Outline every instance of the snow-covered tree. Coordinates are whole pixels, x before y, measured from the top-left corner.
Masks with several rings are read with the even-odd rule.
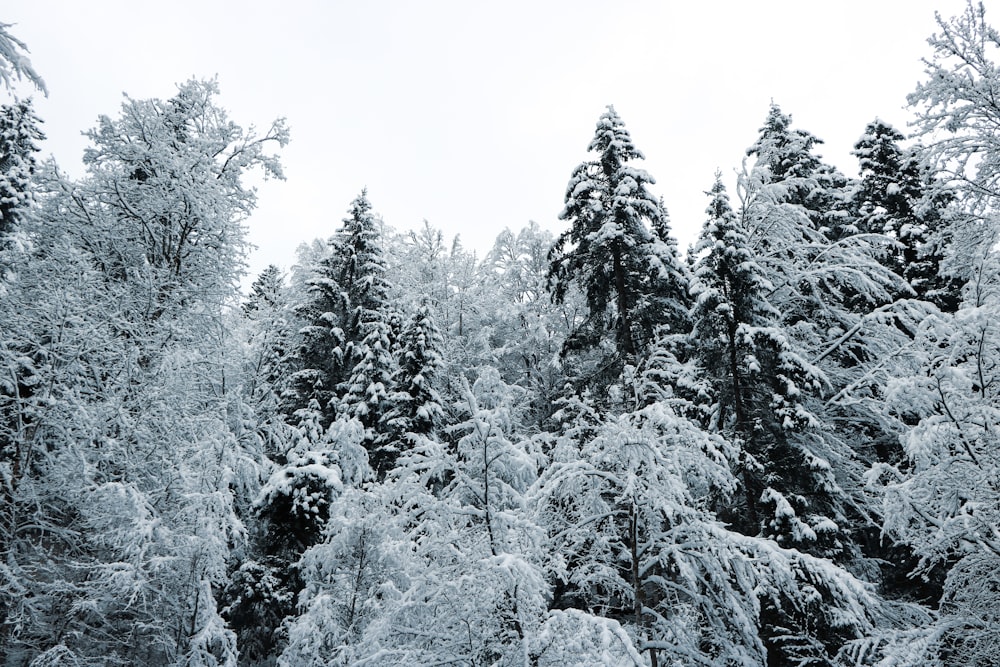
[[[965,288],[959,311],[928,316],[920,325],[915,342],[921,365],[912,373],[890,382],[885,404],[887,413],[896,419],[907,459],[893,466],[887,463],[874,466],[869,479],[883,495],[886,533],[910,546],[921,559],[919,570],[925,574],[940,566],[948,567],[941,604],[941,620],[930,630],[939,634],[927,647],[927,659],[955,660],[951,663],[986,664],[1000,647],[1000,638],[994,630],[1000,597],[988,582],[971,583],[977,578],[989,578],[1000,563],[1000,491],[998,487],[1000,451],[1000,398],[996,368],[1000,352],[1000,333],[996,326],[1000,304],[1000,286],[996,278],[1000,262],[995,247],[999,220],[992,215],[993,234],[980,240],[979,274]]]
[[[813,526],[828,525],[831,520],[808,498],[818,496],[828,470],[814,467],[816,457],[802,451],[789,432],[820,425],[805,403],[806,395],[819,391],[826,381],[821,371],[801,357],[783,330],[780,312],[766,299],[773,289],[749,244],[747,232],[730,206],[719,175],[710,193],[709,215],[694,251],[699,255],[692,292],[696,300],[692,315],[691,347],[714,392],[712,427],[731,435],[742,447],[739,465],[746,502],[746,529],[753,535],[762,525],[765,534],[771,534],[794,543],[817,539]],[[796,499],[797,511],[811,514],[807,522],[779,508],[789,504],[788,498]],[[774,506],[775,515],[769,518],[764,516],[760,505]]]
[[[32,198],[32,178],[36,169],[35,153],[39,151],[38,142],[45,138],[39,127],[41,121],[35,114],[30,100],[0,106],[0,251],[8,242],[6,238],[17,229],[19,218],[25,215]]]
[[[661,203],[646,188],[655,181],[648,173],[632,165],[633,161],[643,158],[613,107],[609,106],[598,122],[595,137],[587,148],[597,156],[575,168],[566,190],[565,207],[559,218],[569,221],[571,227],[560,235],[550,254],[549,279],[554,303],[562,303],[572,287],[584,293],[589,311],[586,320],[576,325],[566,344],[566,350],[602,348],[602,340],[610,343],[615,351],[610,362],[613,377],[626,364],[635,364],[644,347],[652,341],[656,328],[665,325],[676,331],[686,330],[687,294],[687,277],[673,241],[670,237],[667,215]]]
[[[322,426],[326,427],[346,409],[342,403],[353,385],[351,378],[357,367],[371,354],[376,355],[365,363],[374,364],[371,371],[383,375],[392,373],[391,366],[386,366],[392,342],[387,343],[389,314],[387,299],[390,287],[385,277],[385,263],[382,252],[378,219],[364,191],[352,202],[342,226],[329,241],[329,254],[322,258],[307,281],[308,295],[298,309],[299,318],[306,324],[299,333],[299,348],[289,367],[290,374],[285,410],[291,417],[314,401],[319,405]],[[370,387],[367,382],[364,387],[358,386],[353,403]]]
[[[371,661],[384,665],[435,664],[520,664],[531,649],[544,616],[547,587],[540,570],[540,532],[524,515],[523,494],[536,476],[538,459],[521,442],[513,440],[517,393],[504,384],[495,370],[486,369],[471,388],[465,383],[464,422],[455,426],[455,447],[422,436],[414,439],[413,446],[399,454],[398,463],[385,483],[349,497],[332,520],[326,539],[304,555],[306,586],[301,602],[302,613],[290,629],[291,641],[279,664],[336,664]]]
[[[1000,197],[1000,141],[995,130],[1000,120],[1000,105],[995,94],[1000,81],[997,57],[1000,52],[1000,33],[986,22],[985,4],[969,0],[962,14],[946,19],[936,14],[939,31],[928,39],[934,54],[924,61],[926,77],[907,98],[916,115],[917,136],[928,138],[927,153],[945,184],[958,188],[962,197],[973,210],[995,207]]]
[[[84,159],[91,177],[82,186],[84,207],[72,213],[98,229],[86,239],[109,279],[145,283],[142,297],[130,306],[136,310],[132,316],[153,322],[173,306],[185,307],[204,297],[216,300],[232,293],[241,275],[247,247],[243,222],[255,204],[255,192],[239,181],[244,171],[259,165],[268,176],[283,178],[279,162],[265,151],[272,142],[283,146],[289,138],[283,120],[275,121],[262,136],[231,123],[213,102],[219,91],[217,82],[191,80],[179,86],[177,95],[168,100],[135,100],[126,97],[120,118],[100,117],[96,128],[86,133],[95,146],[85,150]]]
[[[250,294],[243,304],[244,320],[242,330],[246,331],[245,368],[243,391],[254,412],[252,429],[254,436],[261,439],[262,449],[271,460],[281,464],[289,441],[287,425],[281,412],[281,390],[286,357],[290,354],[293,316],[282,272],[273,264],[264,269],[252,285]]]
[[[220,617],[213,593],[226,581],[229,557],[244,539],[238,506],[260,486],[259,453],[239,438],[244,415],[237,409],[242,367],[230,329],[245,242],[242,225],[256,198],[242,180],[255,167],[280,175],[278,160],[265,152],[272,142],[282,144],[288,136],[279,122],[262,138],[239,128],[217,104],[215,82],[190,81],[170,101],[126,99],[120,118],[101,117],[86,156],[88,175],[74,184],[46,168],[36,211],[19,222],[30,248],[8,285],[0,312],[5,333],[3,363],[6,414],[11,416],[13,461],[2,464],[11,540],[4,539],[5,562],[17,572],[19,603],[5,606],[0,650],[12,663],[236,665],[236,638]],[[10,393],[6,379],[19,376],[30,379],[31,392]]]
[[[604,419],[581,401],[564,402],[564,429],[551,446],[551,460],[529,494],[537,523],[548,528],[546,572],[553,583],[555,608],[575,611],[585,617],[620,623],[628,633],[630,649],[645,655],[646,664],[801,664],[830,662],[845,642],[867,636],[892,612],[870,588],[828,561],[782,547],[772,541],[731,532],[720,525],[709,508],[712,499],[732,493],[738,484],[729,469],[736,452],[731,444],[675,413],[668,403],[656,402],[621,416]],[[573,639],[565,638],[563,647],[573,646]]]
[[[364,427],[355,420],[337,420],[325,431],[320,425],[318,411],[314,410],[312,419],[305,419],[298,429],[298,440],[288,453],[285,464],[275,469],[256,498],[252,539],[248,555],[232,574],[223,595],[226,602],[225,615],[239,637],[243,663],[251,665],[273,665],[288,641],[288,626],[296,616],[296,604],[305,584],[298,564],[304,553],[324,539],[331,519],[336,516],[333,506],[370,476],[364,446]]]
[[[443,414],[441,399],[435,385],[439,382],[443,364],[441,353],[443,342],[428,305],[424,303],[414,313],[402,330],[398,339],[398,367],[392,379],[393,392],[388,398],[388,408],[383,417],[383,436],[380,448],[385,450],[389,460],[385,470],[391,469],[398,453],[407,448],[412,436],[432,436],[442,424]]]
[[[507,228],[497,236],[493,248],[484,261],[483,279],[486,294],[494,297],[484,302],[487,313],[483,324],[488,330],[494,364],[506,380],[529,390],[532,420],[540,426],[546,423],[553,411],[553,402],[561,393],[566,380],[566,372],[559,358],[559,352],[577,312],[585,307],[577,294],[569,295],[559,305],[551,304],[546,287],[546,274],[549,264],[547,255],[553,244],[552,235],[541,229],[537,223],[532,222],[516,233]]]
[[[835,168],[822,162],[821,157],[813,152],[822,141],[807,131],[791,127],[791,116],[782,112],[779,106],[772,102],[757,140],[747,151],[747,155],[755,159],[756,178],[762,183],[778,185],[775,194],[781,203],[797,207],[806,213],[810,226],[834,238],[850,234],[853,230],[853,224],[847,217],[846,187],[848,179]]]
[[[380,476],[392,467],[392,456],[388,450],[381,450],[379,444],[385,426],[384,419],[390,408],[390,397],[394,391],[393,378],[396,368],[396,361],[393,355],[390,326],[379,312],[372,321],[362,321],[361,325],[369,330],[354,349],[362,355],[357,361],[345,386],[346,391],[338,408],[340,414],[357,420],[365,429],[365,447],[371,451],[372,464]]]
[[[855,145],[853,154],[859,159],[860,178],[855,187],[852,198],[857,220],[855,224],[860,232],[884,235],[899,245],[888,249],[884,262],[891,270],[905,279],[916,296],[930,300],[943,310],[954,310],[957,306],[961,285],[940,273],[944,242],[941,228],[947,220],[947,208],[952,195],[934,184],[921,159],[918,149],[905,150],[897,143],[905,139],[901,132],[877,118],[866,127],[864,134]]]

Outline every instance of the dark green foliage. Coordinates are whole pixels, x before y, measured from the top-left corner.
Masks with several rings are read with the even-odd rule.
[[[549,283],[554,303],[563,303],[572,287],[584,294],[589,313],[566,340],[565,351],[601,349],[606,340],[615,350],[598,365],[606,367],[605,375],[613,378],[625,364],[633,364],[653,340],[658,327],[665,326],[674,332],[687,330],[687,276],[669,232],[668,217],[661,203],[645,187],[655,182],[648,173],[630,165],[635,160],[643,158],[613,107],[609,106],[598,122],[596,134],[588,149],[597,156],[575,168],[566,190],[565,207],[559,218],[569,221],[572,227],[560,235],[550,253]]]
[[[957,310],[961,284],[954,279],[942,274],[942,227],[946,224],[945,213],[954,195],[936,184],[920,157],[920,147],[904,150],[898,143],[904,140],[903,134],[883,121],[877,119],[866,127],[864,134],[854,146],[854,155],[858,156],[860,177],[852,198],[859,231],[866,233],[883,234],[899,244],[888,252],[885,260],[887,267],[904,278],[915,295],[928,300],[947,312]]]
[[[301,589],[302,583],[297,568],[291,567],[285,559],[265,555],[261,560],[247,560],[230,575],[229,582],[221,594],[221,601],[225,605],[221,612],[223,616],[237,634],[241,664],[249,666],[273,665],[275,657],[287,642],[287,634],[282,621],[294,614],[297,591]]]
[[[306,324],[299,332],[300,344],[293,360],[284,410],[291,417],[315,400],[319,406],[322,427],[327,427],[343,411],[341,402],[350,390],[352,373],[376,344],[383,344],[381,355],[388,354],[389,348],[382,339],[388,340],[387,307],[388,284],[385,279],[385,266],[379,237],[378,220],[364,190],[352,203],[342,226],[329,242],[330,254],[319,262],[309,280],[307,301],[299,306],[298,315]],[[364,393],[367,386],[357,390]]]
[[[743,448],[739,464],[747,513],[738,523],[751,534],[787,531],[765,520],[762,494],[779,489],[786,491],[810,486],[807,461],[789,440],[789,432],[816,425],[816,420],[803,403],[808,393],[817,391],[824,382],[823,374],[797,354],[780,325],[780,313],[765,298],[772,288],[748,243],[747,234],[731,207],[720,179],[717,175],[707,212],[709,216],[695,250],[700,256],[695,269],[693,323],[690,346],[712,389],[713,417],[711,425],[739,441]]]
[[[432,436],[441,424],[443,417],[441,399],[435,386],[443,366],[441,351],[443,342],[427,302],[421,304],[400,332],[398,340],[398,367],[392,377],[393,393],[387,397],[388,409],[383,413],[378,448],[373,454],[373,467],[378,471],[387,471],[392,468],[400,452],[409,447],[409,441],[414,436]]]
[[[3,246],[4,238],[17,228],[18,219],[26,213],[31,201],[32,179],[36,169],[35,153],[39,151],[37,144],[45,138],[39,127],[41,121],[35,114],[30,99],[0,106],[0,250]]]
[[[747,151],[747,155],[756,158],[755,170],[763,184],[781,184],[781,190],[773,195],[780,203],[801,207],[807,214],[813,228],[836,239],[851,232],[851,221],[847,218],[846,191],[848,179],[835,168],[824,163],[814,150],[822,141],[807,131],[791,127],[792,117],[783,113],[778,105],[772,102],[758,139]]]

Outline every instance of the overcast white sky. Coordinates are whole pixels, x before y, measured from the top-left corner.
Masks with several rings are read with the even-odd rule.
[[[366,185],[374,208],[396,229],[417,228],[423,219],[485,252],[504,226],[517,230],[532,219],[556,233],[566,226],[557,219],[570,171],[583,159],[604,105],[614,104],[646,159],[642,165],[658,182],[653,191],[664,198],[683,249],[698,233],[715,169],[722,169],[731,190],[746,147],[753,142],[772,98],[800,126],[826,141],[818,152],[853,177],[857,163],[848,153],[868,122],[878,116],[906,131],[905,97],[922,77],[921,58],[931,56],[925,39],[935,30],[934,10],[946,17],[961,13],[965,0],[851,0],[549,1],[257,1],[26,0],[8,3],[0,17],[29,46],[32,63],[49,85],[50,98],[36,100],[48,139],[43,148],[74,176],[82,173],[83,130],[93,126],[99,114],[117,115],[123,91],[136,98],[172,96],[176,83],[192,77],[219,77],[222,104],[237,123],[265,127],[276,116],[288,117],[293,141],[282,153],[288,181],[262,184],[259,208],[248,224],[258,249],[250,264],[254,273],[270,262],[289,267],[298,243],[333,234],[353,197]]]

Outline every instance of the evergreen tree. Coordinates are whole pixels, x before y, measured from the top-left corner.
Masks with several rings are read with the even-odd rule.
[[[389,400],[393,387],[392,380],[396,362],[392,354],[389,326],[380,311],[370,311],[366,314],[375,315],[372,321],[360,321],[358,325],[368,330],[364,337],[352,351],[363,355],[356,363],[345,386],[346,391],[337,410],[341,416],[356,419],[365,429],[364,447],[369,450],[371,462],[378,475],[384,475],[392,466],[392,458],[388,451],[382,450],[377,446],[383,435],[383,420],[389,409]]]
[[[403,328],[398,341],[399,349],[398,367],[392,379],[392,385],[396,389],[388,398],[389,409],[384,413],[382,429],[385,435],[381,439],[378,456],[386,458],[385,464],[375,465],[375,469],[390,469],[400,451],[409,447],[411,439],[415,436],[432,436],[441,424],[443,417],[441,399],[435,387],[443,367],[441,352],[443,341],[435,323],[428,304],[424,303],[417,310]]]
[[[589,312],[585,321],[577,326],[566,342],[566,351],[599,349],[607,336],[615,349],[612,359],[604,361],[614,378],[625,364],[635,364],[640,354],[652,340],[657,327],[666,326],[675,331],[686,330],[687,277],[669,233],[667,215],[661,204],[646,188],[655,182],[648,173],[631,165],[634,160],[643,158],[612,106],[598,120],[595,136],[587,149],[597,156],[575,168],[566,190],[565,207],[559,217],[570,222],[571,227],[560,235],[550,253],[549,282],[554,303],[562,303],[573,286],[584,294]]]
[[[6,242],[5,238],[17,230],[19,218],[25,214],[31,202],[32,178],[36,169],[35,153],[39,151],[37,143],[45,138],[39,127],[40,119],[35,115],[30,99],[13,104],[0,106],[0,250]]]
[[[252,430],[262,444],[265,455],[276,463],[283,464],[289,439],[287,425],[281,412],[280,390],[284,381],[283,374],[292,343],[292,318],[283,274],[276,266],[270,265],[264,269],[252,285],[250,294],[243,304],[245,339],[247,343],[243,391],[254,415]]]
[[[797,448],[788,432],[819,424],[804,404],[805,395],[819,390],[826,380],[820,370],[806,362],[796,351],[783,330],[780,314],[765,297],[773,290],[749,246],[746,234],[730,205],[720,175],[716,175],[707,212],[709,216],[694,251],[701,255],[695,270],[692,348],[714,391],[713,427],[732,435],[742,446],[740,466],[746,503],[746,522],[741,526],[752,535],[760,530],[791,545],[816,539],[815,530],[784,508],[785,497],[797,499],[797,513],[808,511],[812,525],[825,525],[826,518],[815,500],[811,504],[806,498],[817,495],[824,485],[812,470],[815,458]],[[775,518],[764,518],[759,504],[775,504]]]
[[[758,179],[764,184],[781,184],[776,193],[776,202],[802,208],[806,213],[812,228],[835,239],[853,232],[853,224],[847,217],[846,189],[849,180],[833,167],[824,163],[813,151],[822,141],[807,131],[791,127],[791,116],[783,113],[778,105],[772,102],[758,139],[747,151],[747,156],[757,158],[754,167]]]
[[[890,608],[864,584],[829,562],[777,544],[773,540],[743,535],[724,528],[708,508],[712,498],[726,498],[737,486],[729,467],[735,453],[727,440],[678,415],[662,400],[615,417],[602,417],[582,400],[571,398],[557,415],[565,426],[549,447],[550,460],[528,494],[536,523],[547,528],[546,571],[553,583],[554,608],[617,622],[628,629],[634,648],[647,656],[644,665],[735,665],[834,664],[834,657],[846,642],[868,636]],[[582,664],[601,664],[601,660],[589,654]],[[575,637],[566,640],[566,649],[575,644]]]
[[[364,190],[352,203],[342,226],[329,241],[329,254],[319,261],[307,283],[306,301],[298,307],[299,317],[306,323],[299,333],[300,341],[290,375],[285,408],[286,414],[292,416],[315,400],[319,407],[321,425],[326,428],[345,409],[341,403],[352,387],[351,377],[359,363],[363,362],[376,346],[381,346],[376,358],[367,360],[378,373],[392,373],[385,366],[391,343],[388,339],[388,293],[390,287],[385,278],[385,266],[380,241],[378,220]],[[369,388],[357,386],[352,404]]]
[[[304,553],[324,540],[332,509],[344,492],[368,477],[366,457],[363,449],[364,429],[356,420],[337,420],[326,430],[319,425],[320,411],[314,408],[300,411],[301,423],[297,431],[297,440],[287,455],[285,464],[274,470],[254,504],[253,533],[248,556],[232,573],[223,595],[226,605],[224,613],[239,638],[243,665],[272,665],[288,641],[287,627],[296,616],[297,601],[306,583],[297,565]]]
[[[917,150],[905,150],[898,145],[905,138],[899,131],[877,118],[865,128],[865,133],[854,146],[854,153],[859,159],[860,177],[853,194],[853,206],[856,212],[858,229],[864,233],[883,234],[899,245],[887,253],[887,267],[905,279],[917,297],[930,300],[943,310],[955,311],[961,286],[941,273],[942,247],[941,228],[946,220],[944,212],[953,196],[934,184],[928,170],[922,164]]]

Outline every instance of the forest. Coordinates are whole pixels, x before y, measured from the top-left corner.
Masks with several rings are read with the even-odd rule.
[[[705,214],[697,244],[681,251],[642,155],[613,106],[602,110],[563,192],[562,232],[554,236],[535,223],[501,233],[482,257],[426,222],[417,231],[394,231],[362,190],[326,239],[306,240],[290,270],[269,266],[242,291],[255,196],[250,177],[283,178],[280,150],[290,138],[286,123],[240,126],[219,106],[217,81],[190,79],[169,99],[133,99],[86,131],[85,174],[75,180],[38,155],[45,125],[13,83],[46,89],[9,24],[0,28],[0,297],[0,667],[595,666],[1000,666],[1000,37],[978,3],[956,17],[941,17],[929,41],[925,76],[906,100],[914,121],[906,132],[877,119],[858,131],[856,177],[823,162],[818,139],[773,102],[756,136],[732,154],[743,166],[732,194],[719,175],[706,174]]]

